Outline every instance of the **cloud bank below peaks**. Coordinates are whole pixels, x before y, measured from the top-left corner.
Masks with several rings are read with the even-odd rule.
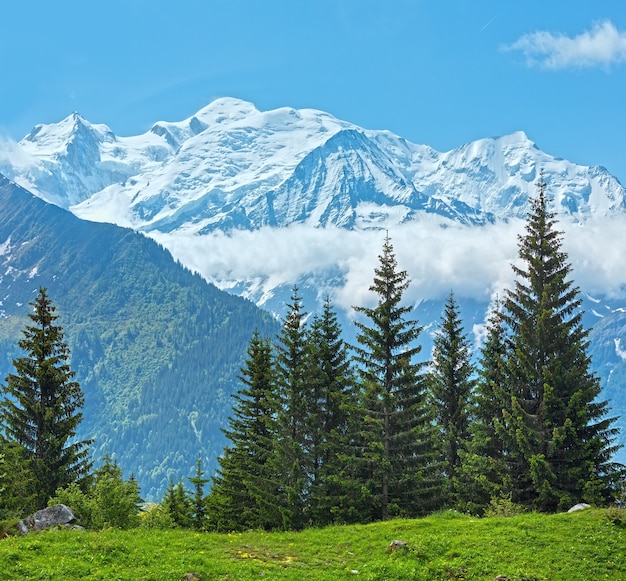
[[[619,31],[612,22],[606,21],[595,23],[590,30],[573,37],[569,37],[563,34],[544,31],[538,31],[524,35],[511,45],[506,46],[503,50],[521,51],[524,55],[528,65],[552,70],[578,68],[608,67],[612,65],[626,62],[626,32]]]
[[[353,231],[336,228],[314,229],[299,224],[285,228],[265,228],[254,231],[218,232],[201,236],[191,234],[184,236],[152,232],[151,236],[170,250],[175,258],[222,289],[240,289],[242,281],[253,291],[261,305],[276,287],[298,283],[304,279],[314,280],[320,295],[330,294],[338,308],[349,310],[356,305],[371,306],[375,298],[369,290],[382,248],[385,233],[379,230]],[[524,221],[518,220],[475,227],[444,221],[437,217],[425,216],[420,220],[391,228],[389,232],[400,269],[407,271],[412,284],[405,294],[407,302],[444,298],[452,290],[459,296],[487,302],[513,284],[512,262],[517,260],[517,236],[524,231]],[[623,267],[623,258],[626,254],[625,217],[590,220],[583,225],[561,221],[557,227],[564,232],[563,246],[573,267],[570,279],[585,292],[615,297],[623,295],[626,287],[626,271]]]

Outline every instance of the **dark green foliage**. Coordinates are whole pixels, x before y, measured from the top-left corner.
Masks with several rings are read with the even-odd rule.
[[[191,496],[184,486],[181,479],[176,483],[170,481],[164,495],[162,502],[164,510],[170,517],[175,527],[186,528],[193,528],[193,524],[194,508]]]
[[[435,493],[439,484],[432,474],[434,441],[430,410],[427,405],[425,380],[423,372],[424,362],[416,363],[412,361],[422,348],[414,344],[422,330],[416,322],[404,318],[412,309],[408,306],[401,306],[402,297],[409,284],[407,273],[399,270],[390,240],[387,235],[371,289],[377,295],[378,303],[375,308],[354,307],[368,319],[368,323],[356,321],[358,345],[355,349],[362,391],[358,422],[359,432],[357,440],[363,485],[369,496],[369,518],[384,520],[394,515],[414,515],[426,512],[433,507]]]
[[[194,487],[193,501],[193,527],[199,530],[204,530],[206,523],[206,500],[204,490],[205,485],[211,480],[204,477],[205,472],[202,469],[202,462],[201,458],[198,458],[196,464],[196,471],[194,476],[188,479]]]
[[[507,475],[505,460],[505,450],[497,431],[503,424],[503,415],[505,379],[504,367],[505,355],[504,332],[499,302],[497,302],[487,321],[485,340],[481,348],[479,375],[475,392],[468,450],[461,453],[462,464],[457,479],[457,508],[473,514],[482,514],[492,500],[510,492],[510,479]]]
[[[84,491],[74,483],[63,489],[59,489],[49,503],[51,505],[59,503],[67,505],[74,511],[82,526],[92,529],[103,529],[111,527],[122,529],[135,528],[139,523],[139,511],[142,501],[138,484],[135,478],[131,476],[127,481],[123,479],[122,471],[115,460],[106,455],[102,464],[94,473],[93,483]]]
[[[248,347],[248,355],[239,377],[244,386],[233,396],[235,401],[226,436],[230,442],[219,459],[219,470],[213,481],[208,501],[208,528],[220,531],[240,530],[251,528],[272,529],[285,527],[283,516],[285,508],[276,468],[277,441],[275,368],[270,341],[255,332]]]
[[[348,348],[341,336],[341,329],[329,298],[326,298],[321,316],[314,316],[307,338],[307,374],[313,403],[308,416],[308,431],[311,435],[310,450],[308,462],[311,467],[309,493],[309,520],[316,525],[325,525],[335,521],[344,522],[355,520],[356,515],[352,514],[352,507],[355,496],[354,483],[347,469],[343,456],[349,445],[349,420],[357,405],[354,380]]]
[[[474,384],[474,368],[471,362],[471,350],[469,340],[464,332],[457,304],[452,291],[446,302],[440,325],[434,340],[433,360],[429,376],[429,385],[434,405],[434,410],[437,427],[437,446],[445,479],[444,496],[444,503],[449,506],[455,506],[457,502],[457,479],[462,463],[462,454],[467,453],[471,407],[470,401]]]
[[[616,448],[612,445],[617,431],[612,426],[614,419],[607,418],[607,402],[597,400],[600,390],[598,378],[590,372],[587,333],[581,323],[579,291],[568,278],[571,268],[561,247],[561,234],[556,229],[554,214],[548,211],[545,184],[539,183],[539,195],[532,202],[525,233],[519,239],[519,255],[524,265],[513,267],[517,278],[513,289],[508,292],[503,305],[502,318],[507,332],[504,373],[502,441],[507,453],[506,458],[513,486],[513,500],[540,510],[552,511],[565,508],[580,501],[599,502],[607,495],[614,470],[611,459]]]
[[[31,465],[31,461],[22,446],[7,441],[0,435],[0,520],[21,517],[33,513],[37,508],[38,486]]]
[[[307,523],[308,493],[312,476],[311,453],[312,442],[310,420],[313,407],[313,394],[308,375],[307,346],[307,334],[304,321],[306,316],[297,287],[294,287],[287,313],[278,340],[276,361],[277,383],[279,398],[277,412],[278,431],[277,448],[278,456],[277,475],[283,487],[283,493],[288,510],[285,514],[287,528],[302,529]]]
[[[4,398],[1,402],[0,417],[7,441],[21,445],[30,461],[30,466],[37,481],[37,507],[42,508],[57,489],[73,482],[80,482],[87,477],[91,464],[88,457],[90,441],[75,441],[76,431],[82,419],[83,394],[79,384],[73,380],[75,374],[67,362],[69,358],[69,349],[63,340],[64,336],[62,327],[55,324],[58,317],[45,289],[41,287],[38,295],[31,304],[35,312],[28,314],[32,324],[27,326],[23,332],[24,338],[19,341],[19,346],[27,355],[14,359],[15,373],[9,374],[3,387]]]

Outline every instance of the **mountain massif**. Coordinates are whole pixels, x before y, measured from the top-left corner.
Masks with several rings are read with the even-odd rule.
[[[161,468],[151,465],[151,487],[173,466],[192,465],[198,442],[215,433],[228,412],[227,398],[243,349],[226,353],[220,331],[240,345],[253,327],[274,330],[276,323],[235,297],[226,299],[204,280],[251,299],[273,313],[280,313],[294,283],[299,283],[309,310],[314,310],[328,292],[345,310],[342,322],[350,335],[349,301],[355,301],[352,270],[366,251],[374,258],[381,247],[373,245],[373,232],[388,230],[400,255],[415,254],[417,262],[428,260],[444,263],[451,251],[470,252],[448,235],[426,245],[425,240],[460,226],[485,238],[491,226],[523,220],[541,174],[559,219],[576,226],[583,237],[588,223],[595,219],[620,220],[626,216],[626,190],[605,168],[581,166],[543,152],[523,132],[475,141],[443,153],[385,131],[367,130],[317,110],[284,108],[262,112],[249,102],[222,97],[180,122],[157,122],[144,134],[122,138],[105,125],[91,123],[75,112],[57,124],[39,125],[20,141],[0,150],[0,173],[42,199],[70,212],[29,202],[7,202],[0,221],[0,257],[6,265],[0,287],[6,295],[10,278],[18,272],[29,293],[44,278],[37,252],[49,259],[45,281],[72,323],[71,337],[81,378],[94,402],[100,400],[117,423],[103,443],[131,440],[156,447],[157,427],[180,425],[187,435],[177,451],[166,452]],[[615,413],[626,417],[623,381],[626,377],[626,293],[595,288],[584,296],[594,364]],[[439,319],[445,295],[453,287],[466,317],[466,329],[479,329],[498,281],[480,282],[485,290],[465,297],[456,273],[444,267],[437,270],[440,293],[414,297],[429,354],[429,332]],[[195,377],[187,383],[186,375],[202,361],[205,378],[218,377],[211,390],[216,397],[211,428],[198,428],[193,403],[192,384],[207,385]],[[49,245],[29,244],[48,235],[84,250],[99,248],[83,261],[67,258],[69,249],[52,253]],[[189,401],[174,414],[164,394],[179,382]],[[208,316],[218,295],[239,314]],[[175,272],[187,282],[166,288],[160,271]],[[9,295],[2,302],[7,315],[27,298]],[[36,237],[29,215],[47,208]],[[164,249],[130,229],[155,239],[201,279],[174,262]],[[411,233],[412,246],[406,249],[396,232]],[[218,438],[203,453],[215,456],[222,441]],[[91,242],[103,232],[115,233],[108,242]],[[18,250],[28,256],[20,266],[12,264]],[[135,459],[139,449],[135,444],[123,453]],[[212,319],[211,332],[195,328]],[[154,350],[155,360],[143,360],[146,350]],[[157,320],[166,331],[147,328]],[[4,182],[2,188],[17,193],[15,186]],[[126,304],[131,296],[143,309]],[[123,286],[125,275],[137,286]],[[75,293],[71,303],[64,302],[68,292]],[[11,316],[0,322],[14,327]],[[140,462],[127,464],[137,473]],[[78,276],[74,285],[59,287]],[[474,276],[468,264],[466,278]]]
[[[366,130],[317,110],[284,108],[262,113],[249,102],[225,98],[216,100],[183,122],[156,122],[146,134],[130,137],[119,137],[106,125],[90,123],[75,112],[58,124],[38,125],[0,163],[0,172],[36,194],[87,219],[110,222],[148,232],[190,231],[199,234],[216,230],[251,229],[300,223],[315,227],[336,226],[359,229],[411,221],[424,212],[472,224],[525,216],[528,195],[534,191],[539,169],[543,171],[558,213],[583,219],[591,214],[623,212],[626,208],[624,187],[602,167],[579,166],[543,153],[522,131],[494,139],[482,139],[441,154],[427,145],[416,145],[387,131]]]

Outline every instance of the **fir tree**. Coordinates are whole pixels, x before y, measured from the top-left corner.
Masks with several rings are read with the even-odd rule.
[[[202,469],[202,461],[199,456],[196,463],[196,471],[193,477],[187,479],[194,485],[193,506],[193,520],[194,528],[201,530],[205,528],[206,512],[206,500],[204,492],[204,487],[211,479],[203,477],[205,473]]]
[[[480,351],[479,374],[473,399],[469,444],[467,452],[461,452],[461,468],[458,475],[457,494],[457,507],[463,511],[481,515],[492,500],[501,498],[511,493],[510,480],[507,476],[505,461],[505,451],[498,431],[503,426],[504,388],[505,384],[504,363],[505,348],[504,329],[500,309],[500,302],[497,301],[486,322],[486,335]]]
[[[70,355],[69,349],[63,341],[64,334],[61,326],[54,324],[58,317],[45,289],[41,288],[38,295],[32,304],[35,312],[28,314],[32,322],[23,332],[24,338],[19,341],[19,347],[26,352],[25,356],[14,359],[15,373],[8,376],[3,391],[5,396],[1,403],[0,417],[7,439],[22,446],[31,464],[38,486],[38,508],[43,507],[56,490],[73,482],[79,482],[88,476],[91,465],[88,455],[90,441],[75,441],[76,431],[82,419],[80,410],[84,403],[84,396],[79,385],[73,378],[75,374],[67,362]]]
[[[306,314],[303,310],[299,289],[295,286],[279,338],[277,349],[277,390],[279,397],[277,416],[279,433],[277,443],[279,463],[277,467],[279,480],[283,483],[283,494],[288,511],[284,513],[286,528],[301,529],[307,524],[308,517],[306,513],[309,503],[308,495],[312,471],[310,450],[312,446],[309,417],[313,406],[308,374],[308,362],[306,354],[307,336],[305,321]]]
[[[458,305],[451,291],[446,302],[442,319],[434,339],[433,359],[429,376],[429,384],[434,404],[435,418],[438,430],[437,445],[446,482],[444,493],[444,501],[449,506],[455,506],[457,499],[457,477],[461,464],[461,456],[467,449],[469,435],[470,405],[474,382],[473,378],[474,368],[471,362],[471,347],[462,325]]]
[[[432,500],[438,484],[432,474],[434,441],[431,419],[426,400],[425,378],[422,370],[425,364],[412,361],[422,348],[414,344],[422,330],[418,322],[404,318],[412,309],[408,306],[401,306],[402,297],[409,284],[407,273],[399,270],[391,242],[388,235],[385,240],[371,289],[378,297],[377,307],[371,308],[359,306],[354,309],[368,318],[367,322],[356,321],[358,345],[355,349],[362,391],[360,409],[361,476],[370,495],[370,518],[386,519],[397,514],[411,516],[425,512],[432,507]]]
[[[247,351],[248,357],[241,371],[240,379],[243,386],[234,397],[235,401],[228,429],[223,432],[230,441],[219,461],[219,470],[213,481],[208,501],[208,527],[221,531],[240,530],[251,528],[274,529],[283,527],[283,514],[285,510],[276,476],[276,446],[277,434],[276,415],[275,370],[270,340],[261,338],[255,331]]]
[[[597,400],[600,390],[599,380],[589,369],[587,330],[582,327],[579,291],[568,278],[571,270],[561,246],[561,233],[557,230],[554,214],[548,210],[544,183],[541,179],[538,196],[532,202],[526,225],[526,232],[519,238],[519,256],[522,264],[512,266],[517,279],[514,288],[506,293],[502,315],[507,330],[503,426],[502,434],[514,490],[514,500],[541,510],[551,511],[564,508],[582,500],[597,502],[606,494],[613,471],[612,456],[616,448],[613,443],[617,430],[612,425],[615,419],[606,417],[607,402]]]
[[[193,524],[193,508],[191,496],[184,486],[181,479],[176,483],[171,479],[165,491],[162,503],[165,510],[168,514],[176,527],[185,528],[192,528]]]
[[[311,467],[310,487],[309,491],[311,522],[317,525],[325,525],[337,520],[344,522],[355,519],[349,515],[354,494],[353,487],[342,456],[348,444],[348,425],[349,415],[355,406],[354,380],[347,346],[341,337],[342,331],[329,298],[326,298],[321,316],[315,316],[307,337],[307,374],[313,405],[308,416],[308,431],[311,435],[311,442],[309,463]]]

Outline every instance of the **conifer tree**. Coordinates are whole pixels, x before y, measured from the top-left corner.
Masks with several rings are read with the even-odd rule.
[[[479,374],[473,399],[469,444],[467,452],[461,452],[461,469],[458,476],[457,495],[457,508],[463,511],[481,515],[493,499],[497,500],[510,494],[510,481],[507,477],[505,462],[505,451],[498,431],[503,425],[504,390],[505,382],[504,366],[505,344],[503,323],[500,310],[501,305],[498,299],[488,318],[486,325],[486,335],[480,351]]]
[[[582,327],[579,291],[569,279],[571,268],[561,247],[561,234],[556,228],[555,215],[547,209],[546,183],[540,180],[538,196],[532,202],[524,234],[519,237],[519,257],[522,263],[513,266],[516,279],[514,288],[507,292],[502,314],[504,324],[507,330],[503,426],[502,434],[514,490],[514,499],[540,510],[551,511],[565,508],[582,500],[598,502],[607,491],[613,472],[612,456],[616,448],[613,444],[617,430],[612,425],[615,419],[607,417],[607,402],[597,400],[600,390],[599,380],[589,369],[587,330]]]
[[[306,314],[303,309],[298,287],[294,285],[287,314],[284,320],[277,347],[277,392],[279,396],[279,403],[277,411],[278,431],[277,449],[279,465],[277,465],[278,476],[283,485],[283,494],[288,511],[284,513],[286,528],[299,530],[305,526],[309,517],[306,514],[309,503],[308,495],[311,476],[311,438],[309,417],[312,409],[312,398],[308,374],[307,345]]]
[[[211,479],[203,477],[205,473],[202,469],[202,461],[199,456],[196,463],[196,471],[193,477],[187,479],[194,485],[194,492],[192,501],[193,505],[193,522],[194,528],[200,530],[204,529],[206,517],[206,500],[204,492],[204,487]]]
[[[270,340],[261,338],[256,331],[250,342],[247,352],[248,357],[241,371],[240,379],[243,386],[234,397],[235,401],[228,429],[223,432],[230,441],[219,461],[219,470],[213,481],[210,494],[207,500],[208,508],[207,518],[209,527],[220,531],[241,530],[251,528],[274,529],[283,527],[283,515],[285,508],[281,503],[276,466],[276,445],[277,435],[276,414],[275,369]]]
[[[22,446],[31,464],[38,488],[37,506],[42,509],[57,489],[87,477],[91,466],[88,456],[90,440],[75,441],[76,431],[82,419],[80,410],[84,403],[84,396],[79,384],[73,378],[75,374],[67,363],[70,356],[69,349],[63,340],[64,336],[62,327],[55,324],[58,317],[45,289],[40,287],[39,293],[32,304],[34,311],[28,315],[32,322],[23,332],[24,338],[17,343],[26,355],[13,360],[15,374],[9,374],[3,387],[4,398],[0,404],[0,418],[7,440]]]
[[[429,384],[434,405],[435,420],[437,425],[437,447],[442,464],[443,475],[445,479],[444,492],[444,502],[449,506],[455,506],[457,499],[457,478],[461,465],[462,454],[467,451],[472,391],[475,383],[473,377],[475,371],[471,361],[471,348],[469,340],[464,332],[457,302],[452,291],[445,304],[443,315],[434,339],[433,359],[429,376]]]
[[[165,510],[169,515],[172,521],[176,527],[185,528],[192,528],[193,520],[193,508],[191,496],[184,486],[182,480],[175,483],[171,479],[165,491],[162,503]]]
[[[314,317],[307,338],[307,374],[313,405],[308,416],[308,431],[311,435],[310,459],[311,471],[309,495],[311,522],[317,525],[325,525],[337,520],[344,522],[352,519],[348,514],[354,494],[353,488],[342,457],[348,445],[348,425],[349,415],[355,408],[354,380],[347,345],[341,337],[342,331],[329,297],[324,302],[322,314]]]
[[[385,520],[391,516],[400,514],[410,516],[426,512],[432,507],[439,484],[432,472],[434,439],[430,411],[427,406],[425,378],[423,372],[424,362],[414,362],[422,347],[414,344],[422,330],[416,321],[404,318],[412,310],[410,306],[401,306],[402,297],[409,284],[407,273],[398,269],[391,241],[387,235],[371,289],[378,297],[377,307],[372,308],[359,306],[354,309],[366,317],[367,322],[356,321],[358,345],[355,349],[362,392],[360,407],[360,442],[363,485],[370,493],[370,518]]]

